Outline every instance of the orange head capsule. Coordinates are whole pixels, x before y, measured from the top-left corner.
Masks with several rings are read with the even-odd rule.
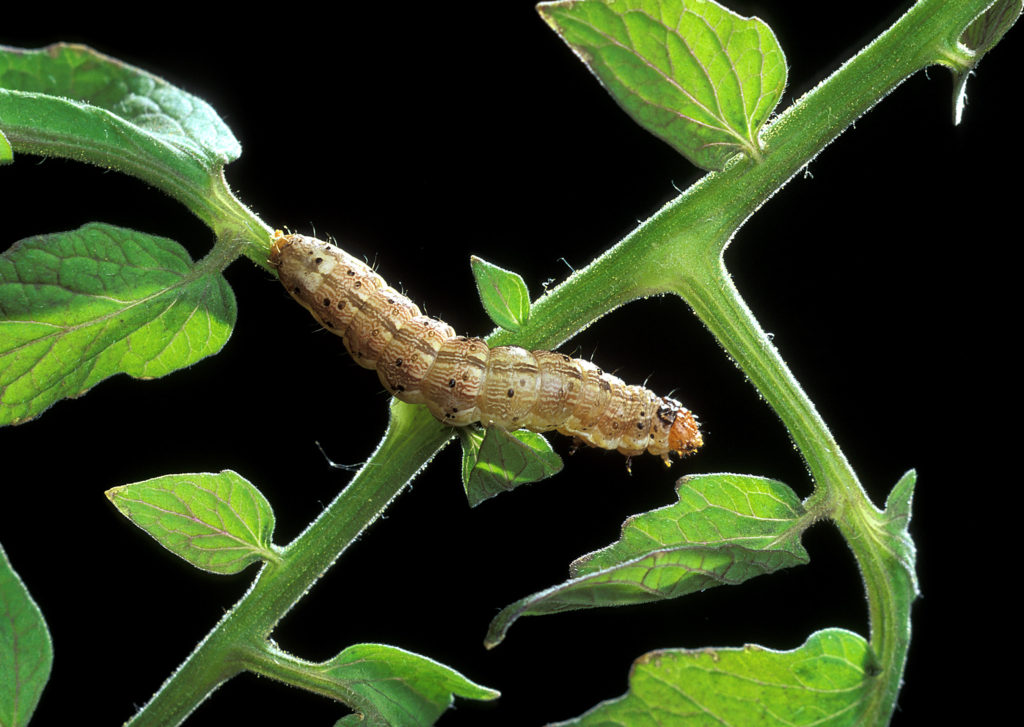
[[[268,258],[270,264],[276,267],[281,266],[281,255],[283,250],[287,247],[292,244],[294,235],[286,235],[280,230],[275,230],[272,241],[270,252]]]
[[[694,452],[702,446],[703,442],[697,421],[690,411],[684,408],[680,408],[670,430],[669,437],[669,445],[670,449],[681,456],[685,456]]]

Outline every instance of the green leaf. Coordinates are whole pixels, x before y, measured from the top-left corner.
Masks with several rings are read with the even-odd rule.
[[[732,156],[741,152],[754,159],[760,159],[759,131],[781,98],[786,82],[786,60],[771,29],[759,18],[744,18],[709,0],[561,0],[538,5],[541,15],[586,64],[622,108],[645,129],[658,136],[699,167],[719,171]]]
[[[276,562],[280,560],[270,544],[275,522],[271,506],[256,487],[233,471],[225,470],[219,473],[174,474],[113,488],[107,491],[107,496],[122,514],[153,537],[167,549],[203,570],[219,574],[235,574],[258,560]]]
[[[178,198],[198,212],[202,206],[196,199],[215,181],[224,165],[239,156],[242,150],[230,130],[207,103],[142,70],[79,45],[56,44],[35,51],[0,46],[0,127],[16,150],[34,154],[72,158],[132,174]]]
[[[4,549],[0,546],[0,727],[20,727],[28,724],[50,675],[52,663],[52,645],[46,623],[41,612],[22,581],[12,567]]]
[[[511,490],[521,485],[545,479],[561,471],[564,464],[543,436],[532,431],[518,430],[511,433],[495,428],[484,429],[459,429],[463,446],[463,484],[471,507],[502,492]]]
[[[975,54],[965,66],[953,68],[954,80],[953,98],[954,102],[954,123],[958,125],[962,119],[963,109],[966,103],[966,84],[969,76],[983,56],[994,47],[1005,34],[1015,23],[1024,9],[1024,0],[998,0],[972,22],[964,31],[960,38],[960,43]]]
[[[98,382],[120,372],[139,378],[157,378],[218,352],[230,335],[236,317],[235,298],[219,270],[203,263],[193,264],[186,250],[173,240],[94,222],[73,231],[32,237],[18,242],[0,256],[0,424],[19,423],[36,416],[58,400],[81,395]]]
[[[494,323],[506,330],[514,332],[519,331],[529,318],[530,306],[530,298],[528,288],[520,275],[492,264],[478,257],[471,256],[471,265],[483,306]]]
[[[9,163],[13,161],[13,150],[8,140],[0,129],[0,165]]]
[[[789,651],[777,651],[750,644],[741,648],[718,648],[663,650],[649,653],[634,662],[629,678],[630,690],[621,697],[601,703],[578,718],[550,725],[554,727],[609,727],[613,725],[671,725],[681,727],[719,727],[723,725],[762,725],[766,727],[842,727],[867,724],[861,719],[869,702],[874,680],[869,674],[870,650],[866,641],[857,634],[834,628],[816,632],[799,648]]]
[[[674,598],[718,585],[735,585],[763,574],[806,563],[810,559],[798,540],[809,521],[797,495],[784,484],[770,479],[732,474],[712,474],[682,478],[677,488],[677,503],[626,519],[618,542],[580,558],[570,566],[570,580],[517,601],[503,609],[491,623],[484,645],[490,648],[501,642],[512,623],[522,616],[547,614],[589,608],[648,602]]]
[[[911,506],[913,493],[916,482],[916,472],[911,470],[904,474],[888,496],[884,513],[884,529],[892,538],[886,542],[891,544],[894,558],[906,572],[912,587],[914,596],[920,595],[916,572],[916,548],[908,530],[911,514]]]
[[[493,700],[499,696],[499,692],[476,684],[454,670],[431,659],[394,647],[377,644],[359,644],[350,647],[322,666],[324,677],[337,685],[336,696],[362,714],[366,727],[429,727],[452,705],[454,696],[479,700]]]

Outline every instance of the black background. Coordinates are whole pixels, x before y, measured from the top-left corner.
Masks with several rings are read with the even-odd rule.
[[[534,295],[588,261],[699,177],[693,167],[625,117],[526,2],[345,8],[328,17],[291,4],[253,22],[180,14],[125,26],[50,14],[0,27],[0,44],[34,47],[59,40],[83,42],[159,74],[213,104],[243,143],[244,155],[226,171],[233,188],[268,224],[333,236],[461,333],[482,334],[492,329],[475,296],[468,260],[472,253],[522,273]],[[1022,55],[1017,29],[979,67],[962,126],[951,125],[950,74],[936,67],[909,80],[827,149],[741,229],[726,258],[738,286],[825,417],[877,505],[907,468],[920,473],[912,521],[924,597],[915,604],[914,638],[895,725],[919,724],[936,703],[946,716],[987,705],[988,667],[972,666],[998,642],[989,605],[1003,596],[978,563],[998,562],[993,533],[1007,528],[1013,479],[984,472],[1008,451],[999,445],[1004,413],[1017,405],[1010,389],[1014,265],[1007,258],[1020,233],[1003,230],[1018,211],[1021,150],[1012,107]],[[571,559],[614,541],[626,516],[674,501],[674,479],[690,472],[734,471],[778,477],[806,496],[809,479],[782,426],[681,301],[666,298],[637,302],[597,323],[563,348],[660,392],[671,390],[702,418],[708,443],[701,454],[666,472],[655,459],[635,460],[629,477],[617,453],[579,451],[559,476],[468,509],[460,485],[458,447],[448,447],[274,632],[279,645],[309,659],[326,659],[353,642],[380,641],[426,654],[503,693],[494,705],[459,700],[440,725],[525,725],[565,719],[624,692],[631,659],[654,648],[743,645],[795,648],[815,629],[838,625],[866,634],[866,607],[853,560],[833,528],[823,523],[805,535],[811,565],[667,603],[526,619],[491,653],[480,645],[488,623],[502,605],[564,579]],[[339,340],[318,329],[270,275],[242,259],[226,271],[238,299],[238,328],[221,354],[161,380],[142,382],[116,376],[77,401],[58,403],[39,420],[1,432],[0,541],[48,619],[56,650],[52,677],[37,713],[37,724],[54,724],[73,714],[96,724],[119,724],[144,702],[247,587],[251,575],[215,577],[180,563],[116,513],[102,494],[106,488],[167,473],[235,469],[255,483],[274,505],[278,544],[296,537],[350,477],[327,466],[314,441],[338,462],[357,462],[370,454],[386,424],[386,398],[373,374],[352,364]],[[172,237],[199,258],[212,242],[209,231],[174,202],[134,180],[74,163],[23,156],[0,172],[3,243],[100,220]],[[767,19],[787,54],[790,76],[783,107],[811,88],[896,16],[889,4],[823,3],[809,15],[789,3],[731,2],[733,9]],[[246,675],[221,688],[188,723],[301,724],[330,725],[345,709],[326,700]]]

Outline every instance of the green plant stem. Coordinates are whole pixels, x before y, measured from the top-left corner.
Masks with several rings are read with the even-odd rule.
[[[736,361],[787,426],[807,462],[818,488],[809,502],[820,514],[830,513],[853,550],[865,582],[871,620],[871,643],[883,672],[884,688],[877,691],[869,714],[881,720],[892,709],[909,643],[909,601],[898,593],[904,584],[893,582],[890,557],[878,515],[821,418],[735,290],[721,260],[727,245],[742,223],[840,133],[912,73],[931,64],[963,56],[956,42],[963,28],[990,4],[990,0],[923,0],[847,64],[781,115],[762,137],[766,149],[759,164],[741,159],[720,173],[709,174],[589,266],[537,302],[526,327],[518,333],[497,332],[488,339],[492,345],[511,344],[552,348],[619,305],[643,296],[671,292],[683,297]],[[267,566],[246,595],[130,724],[137,726],[175,724],[185,717],[217,684],[244,668],[243,652],[265,638],[281,617],[452,435],[420,409],[410,413],[404,405],[394,405],[392,421],[378,450],[359,474],[310,528],[285,550],[281,567]],[[260,263],[258,252],[245,252]]]
[[[283,549],[281,567],[266,565],[247,594],[241,599],[145,706],[128,724],[134,727],[163,727],[180,723],[221,683],[243,670],[253,654],[266,652],[265,640],[276,624],[345,549],[381,514],[388,504],[452,436],[452,430],[437,423],[424,408],[394,402],[388,430],[376,451],[351,482],[307,529],[291,544]]]
[[[192,200],[180,200],[213,229],[216,235],[216,244],[199,265],[210,266],[211,270],[222,271],[240,255],[244,255],[265,269],[272,270],[268,258],[272,229],[236,198],[230,189],[222,172],[211,179],[207,195],[199,202]]]
[[[807,503],[809,511],[831,515],[855,555],[868,597],[871,642],[883,686],[875,691],[861,718],[886,721],[898,693],[910,636],[909,604],[913,594],[909,573],[892,556],[881,526],[881,513],[871,502],[830,431],[734,287],[724,267],[723,256],[728,243],[746,218],[814,158],[820,150],[910,75],[934,63],[953,65],[969,57],[957,42],[962,30],[990,4],[990,0],[922,0],[846,65],[784,112],[763,134],[765,153],[759,164],[741,159],[720,173],[709,174],[589,266],[536,304],[527,327],[518,335],[495,335],[495,343],[525,341],[527,346],[561,343],[563,332],[580,330],[609,310],[636,298],[669,291],[683,297],[785,423],[813,475],[816,490]]]

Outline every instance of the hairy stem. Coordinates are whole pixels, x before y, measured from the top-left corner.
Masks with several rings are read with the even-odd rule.
[[[781,115],[763,135],[765,153],[758,163],[742,158],[720,173],[709,174],[598,259],[536,303],[528,327],[516,334],[497,332],[488,339],[492,345],[513,343],[533,347],[553,347],[617,306],[645,295],[672,292],[685,299],[736,361],[790,430],[817,483],[812,507],[832,515],[853,550],[865,581],[871,619],[871,642],[885,680],[868,712],[883,721],[894,703],[909,641],[909,600],[900,596],[900,577],[893,579],[877,509],[872,505],[825,424],[732,285],[722,261],[725,248],[743,222],[841,132],[911,74],[954,53],[961,30],[990,4],[991,0],[922,0],[861,53]],[[372,459],[312,526],[286,549],[281,567],[266,566],[254,586],[131,723],[135,726],[179,723],[215,685],[245,667],[242,649],[264,639],[284,614],[451,436],[422,409],[395,404],[387,434]]]

